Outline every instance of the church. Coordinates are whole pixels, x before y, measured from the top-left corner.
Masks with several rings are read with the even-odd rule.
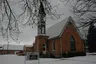
[[[70,56],[68,57],[73,56],[79,56],[86,55],[84,47],[84,42],[81,34],[80,33],[80,32],[76,26],[75,22],[72,18],[71,16],[54,25],[50,27],[47,29],[46,28],[46,23],[44,19],[44,18],[46,15],[44,12],[43,5],[41,2],[41,7],[39,11],[39,15],[40,17],[38,23],[38,33],[36,37],[35,36],[35,40],[33,46],[33,52],[39,52],[40,56],[47,55],[45,56],[54,57],[63,57]]]

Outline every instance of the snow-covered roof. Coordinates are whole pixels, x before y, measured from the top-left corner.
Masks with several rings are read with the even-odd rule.
[[[26,47],[32,47],[32,45],[23,45]]]
[[[75,24],[75,29],[76,27],[78,34],[79,32],[79,34],[82,39],[82,35],[79,30],[76,26],[76,25],[71,16],[67,18],[56,24],[52,26],[47,29],[46,34],[47,35],[49,36],[49,39],[56,37],[61,36],[61,35],[64,30],[64,29],[68,23],[68,22],[72,22],[73,24],[74,26]]]
[[[68,20],[68,18],[64,19],[64,20],[60,22],[55,24],[55,25],[52,26],[47,29],[46,33],[49,37],[49,39],[55,37],[59,36],[66,23]]]
[[[9,45],[5,44],[5,46],[4,44],[2,50],[7,50],[8,47],[8,50],[23,50],[24,46],[25,45]]]

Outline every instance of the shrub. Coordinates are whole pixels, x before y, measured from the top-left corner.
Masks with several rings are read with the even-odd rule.
[[[68,58],[69,57],[80,56],[85,56],[87,54],[84,52],[66,52],[62,54],[62,56]]]

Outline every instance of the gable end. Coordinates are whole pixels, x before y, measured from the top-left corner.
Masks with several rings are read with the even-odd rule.
[[[72,24],[76,30],[79,35],[81,39],[83,39],[82,36],[82,35],[76,25],[74,21],[71,16],[70,16],[68,20],[67,21],[67,22],[61,32],[59,36],[60,38],[63,33],[65,29],[68,24]]]

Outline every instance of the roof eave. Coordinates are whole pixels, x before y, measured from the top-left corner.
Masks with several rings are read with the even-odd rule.
[[[56,39],[60,38],[60,35],[50,38],[49,39],[49,40]]]

